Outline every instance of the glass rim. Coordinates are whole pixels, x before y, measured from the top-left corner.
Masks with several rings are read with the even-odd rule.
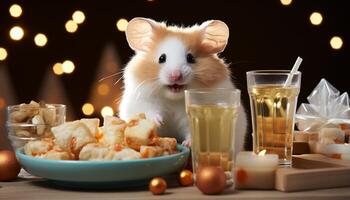
[[[236,95],[241,93],[241,90],[239,89],[234,89],[236,88],[231,89],[227,88],[198,88],[196,89],[186,89],[185,92],[187,94],[191,93],[192,94],[200,94],[215,93],[219,94],[220,93],[229,93],[227,92],[234,93]]]
[[[66,108],[66,105],[62,104],[46,104],[44,105],[52,106],[54,107],[39,107],[40,108],[49,109],[57,109]],[[19,109],[21,105],[19,104],[15,105],[11,105],[7,106],[7,110],[18,109]],[[31,107],[29,106],[25,109],[37,109],[39,108],[38,107]]]
[[[288,75],[292,73],[290,73],[291,71],[289,70],[254,70],[246,72],[246,75]],[[294,75],[298,75],[302,73],[299,71],[296,72],[292,74]]]

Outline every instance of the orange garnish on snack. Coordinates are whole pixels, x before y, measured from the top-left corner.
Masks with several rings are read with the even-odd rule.
[[[115,151],[117,152],[122,150],[122,146],[119,144],[115,144]]]
[[[99,132],[95,134],[95,137],[98,141],[102,139],[103,137],[103,133],[101,132]]]
[[[137,120],[132,120],[126,125],[129,127],[135,126],[138,125],[139,121]]]

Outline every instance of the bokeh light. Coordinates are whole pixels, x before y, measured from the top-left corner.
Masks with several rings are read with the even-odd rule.
[[[40,47],[42,47],[46,45],[48,40],[47,39],[47,38],[44,34],[40,33],[36,35],[34,39],[35,44]]]
[[[342,38],[338,36],[335,36],[331,38],[330,43],[330,44],[332,48],[337,50],[341,48],[342,48],[343,44],[343,42]]]
[[[116,24],[118,30],[123,32],[124,31],[125,31],[128,24],[128,21],[126,19],[122,18],[118,20]]]
[[[77,24],[80,24],[84,22],[85,20],[85,16],[83,12],[79,10],[78,10],[74,12],[72,16],[73,21]]]
[[[104,83],[100,84],[99,83],[97,90],[99,95],[105,96],[106,95],[109,93],[110,89],[108,85]]]
[[[89,116],[93,114],[94,112],[94,106],[90,103],[86,103],[82,106],[82,110],[83,114]]]
[[[112,108],[108,106],[106,106],[102,108],[101,113],[101,114],[103,117],[108,116],[113,116],[114,112]]]
[[[314,25],[320,25],[322,23],[323,19],[322,15],[320,15],[322,14],[318,12],[314,12],[310,15],[310,19],[309,17],[311,23]]]
[[[8,55],[7,50],[5,48],[1,47],[0,48],[0,60],[2,61],[6,59]]]
[[[72,20],[68,20],[65,25],[66,31],[70,33],[73,33],[77,31],[78,27],[78,25]]]
[[[24,30],[19,26],[15,26],[11,28],[9,33],[11,38],[12,39],[16,41],[21,40],[23,38],[24,34]]]
[[[21,6],[17,4],[13,4],[9,9],[9,12],[11,16],[16,18],[21,16],[22,12],[22,10]]]
[[[285,6],[287,6],[291,4],[292,2],[292,0],[280,0],[281,4]]]
[[[53,70],[54,74],[58,75],[62,75],[64,73],[63,70],[62,63],[55,63],[53,66]]]
[[[70,60],[65,60],[62,64],[62,68],[64,73],[70,74],[71,73],[75,70],[75,66],[73,62]]]

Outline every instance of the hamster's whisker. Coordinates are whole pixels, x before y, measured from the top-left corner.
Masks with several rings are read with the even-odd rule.
[[[133,93],[137,92],[138,89],[145,83],[146,83],[147,80],[145,80],[143,81],[135,87],[135,88],[133,92]]]
[[[102,78],[99,80],[97,81],[99,82],[103,81],[107,79],[118,75],[124,72],[124,70],[121,70],[121,71],[107,76]]]
[[[137,93],[136,100],[138,100],[140,98],[141,94],[142,93],[138,90],[140,89],[144,86],[146,85],[144,84],[150,81],[154,81],[158,79],[159,78],[151,78],[153,79],[148,79],[144,80],[139,84],[137,85],[133,91],[133,93]]]
[[[120,104],[120,103],[122,96],[121,94],[118,98],[113,101],[114,103],[119,104]]]
[[[114,84],[114,85],[118,84],[119,81],[123,78],[125,77],[123,76],[121,76]]]

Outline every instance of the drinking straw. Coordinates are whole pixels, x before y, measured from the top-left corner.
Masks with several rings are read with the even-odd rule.
[[[303,59],[302,58],[298,56],[298,57],[295,63],[294,64],[292,69],[290,73],[287,78],[286,83],[285,81],[284,87],[290,86],[292,81],[293,75],[298,71],[299,67],[302,62]]]

